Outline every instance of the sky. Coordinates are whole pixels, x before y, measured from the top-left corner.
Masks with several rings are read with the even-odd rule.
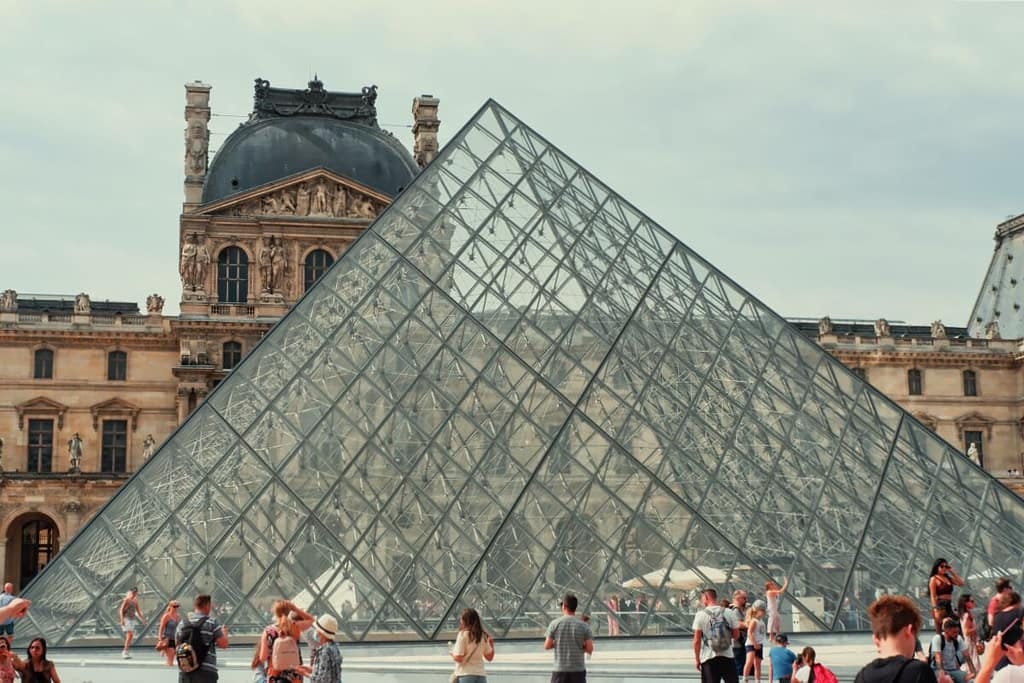
[[[177,260],[183,174],[184,82],[200,79],[212,85],[211,148],[216,148],[251,109],[253,79],[261,77],[280,87],[304,87],[315,71],[329,90],[354,91],[370,83],[379,85],[378,120],[412,149],[410,102],[422,92],[439,96],[442,145],[489,98],[494,98],[781,315],[965,324],[992,254],[994,227],[1009,216],[1024,213],[1024,40],[1024,2],[732,2],[687,0],[607,2],[601,0],[372,2],[250,0],[65,2],[0,0],[0,61],[4,70],[0,139],[0,289],[144,302],[148,293],[162,293],[172,314],[180,297]]]

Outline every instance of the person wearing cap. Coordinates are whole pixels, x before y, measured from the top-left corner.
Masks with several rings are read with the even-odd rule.
[[[180,602],[173,598],[168,604],[160,620],[158,630],[158,641],[155,648],[165,656],[168,666],[174,665],[176,646],[175,635],[177,626],[180,621]]]
[[[341,683],[342,655],[337,643],[338,627],[336,619],[330,615],[322,615],[315,618],[307,634],[308,641],[312,649],[310,665],[301,667],[300,672],[309,677],[308,683]]]
[[[793,672],[793,665],[797,657],[795,653],[788,648],[788,637],[784,634],[777,634],[774,640],[774,644],[769,653],[769,681],[779,683],[790,683]]]
[[[956,683],[966,683],[966,673],[961,668],[966,658],[966,642],[959,632],[959,624],[955,618],[945,618],[941,624],[941,633],[933,636],[929,653],[933,667],[937,671],[943,671]]]

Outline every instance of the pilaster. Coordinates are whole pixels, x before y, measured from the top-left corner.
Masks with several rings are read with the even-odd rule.
[[[211,112],[209,104],[210,85],[197,81],[185,84],[186,94],[186,105],[184,113],[186,123],[185,134],[184,175],[184,201],[183,212],[188,213],[200,204],[203,185],[208,165],[209,132],[208,128]]]
[[[414,136],[414,157],[421,168],[426,166],[436,157],[438,150],[438,144],[437,133],[439,129],[440,121],[437,117],[439,99],[429,95],[422,95],[413,99],[412,113],[414,120],[412,131]]]

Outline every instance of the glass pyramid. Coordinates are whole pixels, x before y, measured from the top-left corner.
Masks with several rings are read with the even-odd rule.
[[[536,636],[556,613],[562,592],[576,591],[600,636],[609,633],[607,599],[620,597],[616,626],[623,635],[686,633],[693,618],[697,585],[750,589],[759,597],[766,579],[790,576],[795,631],[865,628],[864,609],[880,592],[904,592],[926,600],[927,573],[935,557],[946,556],[978,588],[1005,574],[1020,580],[1024,547],[1023,502],[493,101],[487,103],[434,161],[30,585],[32,627],[56,644],[74,645],[118,639],[116,609],[127,588],[138,585],[146,615],[156,614],[170,598],[209,592],[235,635],[263,627],[272,601],[282,595],[338,617],[348,639],[446,639],[465,605],[480,609],[489,628],[502,637]]]

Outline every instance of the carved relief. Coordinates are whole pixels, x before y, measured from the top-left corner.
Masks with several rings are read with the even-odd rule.
[[[83,504],[77,500],[69,500],[60,505],[60,511],[65,514],[78,514],[82,512],[84,508]]]
[[[18,307],[17,300],[17,292],[13,289],[6,289],[0,296],[0,312],[16,312]]]
[[[383,207],[382,203],[346,187],[339,183],[332,183],[322,179],[313,182],[304,182],[295,187],[282,189],[264,196],[251,199],[229,210],[229,215],[252,216],[266,215],[303,216],[371,219],[376,217]]]
[[[203,122],[196,121],[190,125],[186,133],[186,162],[187,172],[191,175],[204,175],[207,168],[209,134]]]
[[[163,297],[156,293],[153,293],[147,297],[146,304],[148,314],[161,314],[165,301]]]
[[[75,296],[74,307],[74,313],[79,314],[89,314],[91,311],[91,301],[89,296],[84,293],[80,293]]]

